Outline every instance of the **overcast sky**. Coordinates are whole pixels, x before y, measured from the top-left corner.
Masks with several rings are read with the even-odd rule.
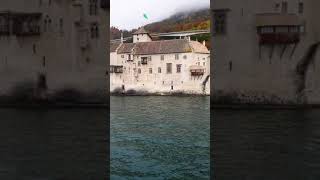
[[[120,29],[125,29],[130,30],[134,28],[137,28],[150,23],[165,19],[165,18],[169,17],[175,13],[183,10],[196,9],[207,7],[209,8],[210,4],[210,0],[110,0],[111,6],[111,20],[110,25],[116,27]],[[147,21],[143,16],[144,12],[148,15],[149,19]]]

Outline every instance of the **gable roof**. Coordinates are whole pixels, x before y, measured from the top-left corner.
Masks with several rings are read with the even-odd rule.
[[[208,54],[210,53],[207,47],[199,42],[197,41],[190,41],[189,43],[191,47],[193,50],[193,52],[198,53]]]
[[[200,43],[196,41],[191,41],[183,39],[176,39],[172,40],[168,40],[154,41],[149,42],[127,43],[123,43],[118,49],[118,54],[131,53],[138,55],[144,55],[161,54],[182,53],[187,53],[191,52],[200,53],[210,53],[206,47]]]
[[[140,34],[150,34],[143,28],[145,27],[143,27],[139,28],[135,33],[134,31],[133,35]]]
[[[135,44],[133,43],[124,43],[119,47],[118,52],[120,54],[127,53],[131,53],[133,49]]]
[[[182,53],[191,52],[192,52],[192,50],[188,43],[188,40],[166,40],[162,41],[142,42],[136,44],[134,51],[135,54],[140,55],[159,54]]]
[[[113,42],[111,43],[110,44],[110,52],[116,52],[117,48],[120,46],[121,42]]]

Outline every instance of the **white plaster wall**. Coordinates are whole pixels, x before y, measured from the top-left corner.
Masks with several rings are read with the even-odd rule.
[[[210,69],[209,67],[210,63],[209,54],[189,53],[179,53],[179,60],[175,60],[175,54],[162,54],[152,55],[150,60],[147,65],[138,65],[138,61],[141,61],[141,57],[146,57],[150,56],[150,55],[142,55],[134,56],[134,62],[126,62],[127,54],[122,54],[118,54],[117,58],[121,60],[117,61],[124,64],[124,74],[111,74],[111,91],[117,88],[121,88],[124,84],[126,90],[138,90],[153,93],[183,92],[187,93],[198,94],[203,94],[202,83],[206,77],[206,76],[210,74]],[[204,76],[192,77],[190,71],[190,65],[198,65],[198,63],[206,69]],[[166,71],[166,63],[172,63],[172,72],[170,75]],[[206,86],[206,94],[210,94],[210,80]],[[177,73],[176,65],[181,63],[181,73]],[[148,73],[150,68],[152,68],[152,74]],[[161,55],[164,55],[164,60],[161,60]],[[137,73],[139,68],[141,70],[141,74]],[[158,73],[159,66],[161,69],[161,73]],[[187,59],[182,58],[187,55]],[[174,86],[172,91],[171,86]],[[124,58],[120,57],[124,55]]]
[[[137,35],[133,35],[133,43],[142,42],[149,42],[153,40],[146,34],[135,34]]]

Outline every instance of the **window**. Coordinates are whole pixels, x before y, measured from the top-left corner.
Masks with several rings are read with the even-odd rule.
[[[306,27],[305,23],[301,25],[299,29],[300,33],[305,33],[306,31]]]
[[[232,62],[231,60],[229,63],[229,71],[231,72],[233,67]]]
[[[183,58],[186,59],[187,59],[187,55],[184,55]]]
[[[171,74],[172,72],[172,63],[168,63],[166,64],[167,66],[167,74]]]
[[[181,67],[182,65],[181,64],[177,64],[176,67],[177,69],[177,73],[181,73]]]
[[[138,72],[140,75],[141,73],[141,69],[139,67]]]
[[[141,57],[141,64],[148,64],[148,57]]]
[[[299,2],[299,11],[298,9],[299,14],[303,14],[304,10],[304,6],[303,2]]]
[[[272,33],[274,32],[274,28],[272,27],[262,27],[260,30],[260,32],[261,34]]]
[[[138,61],[138,66],[141,66],[141,61]]]
[[[43,56],[42,65],[44,68],[46,65],[46,58],[47,57]]]
[[[276,27],[276,33],[286,33],[290,30],[289,29],[288,27]]]
[[[291,26],[293,27],[289,27],[289,32],[294,33],[298,33],[299,31],[299,26]]]
[[[98,25],[95,23],[94,22],[91,26],[91,31],[90,29],[91,33],[91,38],[94,39],[98,38],[99,36],[99,32]]]
[[[283,13],[287,13],[288,9],[288,4],[285,0],[283,3],[282,1],[282,5],[281,12]]]
[[[158,67],[158,73],[161,73],[161,69],[162,68]]]
[[[124,58],[124,55],[121,55],[121,58]]]
[[[161,55],[161,60],[164,60],[164,55]]]
[[[152,74],[152,68],[149,68],[149,74]]]
[[[179,60],[179,54],[175,54],[175,60]]]
[[[89,64],[91,60],[88,56],[86,59],[86,63]]]
[[[207,63],[203,62],[203,66],[207,65],[205,64]]]
[[[110,3],[109,5],[110,1],[108,0],[100,0],[100,6],[102,9],[106,9],[110,8]],[[108,2],[109,2],[109,3],[108,4]]]
[[[128,59],[126,60],[131,61],[133,60],[131,54],[128,54]]]
[[[36,44],[33,44],[33,53],[36,54]]]
[[[280,5],[281,4],[277,3],[275,5],[275,11],[278,12],[279,10]]]
[[[98,0],[89,0],[89,15],[97,15],[98,13],[97,14],[98,11],[97,6],[98,8],[97,3]]]
[[[226,20],[227,16],[226,12],[227,14],[226,10],[216,10],[214,13],[214,30],[215,34],[225,34],[226,32],[226,26],[227,22]]]
[[[59,21],[60,35],[63,35],[64,31],[63,32],[64,26],[63,18],[60,18]]]

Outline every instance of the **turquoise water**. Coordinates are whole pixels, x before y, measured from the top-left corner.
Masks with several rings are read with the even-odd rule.
[[[209,179],[210,154],[209,150],[210,120],[210,101],[209,97],[111,97],[110,103],[111,137],[111,179]]]

